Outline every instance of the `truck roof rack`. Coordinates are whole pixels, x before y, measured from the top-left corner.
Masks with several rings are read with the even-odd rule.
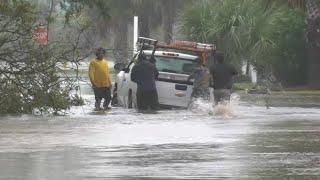
[[[158,44],[157,47],[160,48],[172,49],[181,50],[196,52],[213,52],[216,50],[216,46],[213,44],[208,44],[200,43],[189,41],[175,40],[177,41],[173,41],[173,43],[169,44]]]
[[[144,37],[139,37],[137,43],[140,47],[140,51],[142,51],[146,49],[147,48],[152,48],[153,51],[152,54],[153,57],[154,53],[157,48],[170,49],[181,50],[186,51],[190,51],[196,53],[201,53],[201,55],[203,63],[206,63],[206,53],[214,53],[216,50],[216,45],[214,44],[209,44],[194,42],[190,41],[176,40],[169,44],[162,43],[158,43],[158,41],[157,40]]]
[[[157,40],[143,37],[139,37],[137,41],[137,45],[138,45],[140,49],[139,50],[139,54],[142,54],[142,51],[146,49],[146,48],[150,48],[151,46],[152,50],[152,54],[151,57],[153,57],[156,49],[157,47],[158,40],[157,42]]]
[[[152,46],[156,45],[158,41],[154,39],[142,37],[139,37],[137,41],[137,44],[143,44],[147,45]]]
[[[140,46],[144,45],[145,49],[146,47],[151,48],[161,48],[170,49],[183,50],[197,52],[204,52],[202,51],[209,52],[213,52],[217,49],[216,48],[215,44],[209,44],[194,42],[190,41],[176,40],[169,44],[162,43],[158,43],[158,41],[154,39],[142,37],[139,37],[137,43],[137,45],[141,45]]]

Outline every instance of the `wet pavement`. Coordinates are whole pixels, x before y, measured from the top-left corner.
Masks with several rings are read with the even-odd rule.
[[[191,111],[181,109],[163,110],[155,114],[142,114],[135,111],[118,107],[104,113],[96,113],[92,111],[92,96],[85,96],[89,101],[87,106],[73,108],[67,116],[33,116],[29,115],[0,117],[0,179],[47,180],[112,179],[275,179],[320,179],[320,108],[292,107],[271,107],[270,109],[242,101],[235,101],[228,110],[233,111],[233,116],[228,118],[215,114],[208,113],[210,109],[208,104],[201,104],[199,109]]]

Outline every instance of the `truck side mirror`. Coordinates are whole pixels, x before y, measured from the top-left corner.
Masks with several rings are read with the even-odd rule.
[[[118,71],[123,71],[125,69],[126,65],[123,63],[117,63],[114,65],[114,69]]]
[[[128,73],[130,70],[130,68],[127,67],[122,70],[126,73]]]

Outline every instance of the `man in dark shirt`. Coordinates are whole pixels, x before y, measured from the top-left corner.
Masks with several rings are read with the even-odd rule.
[[[158,105],[158,96],[156,88],[155,79],[158,77],[159,73],[156,68],[154,64],[149,61],[145,56],[145,55],[141,54],[137,63],[133,68],[131,74],[131,79],[132,81],[137,83],[137,95],[136,93],[138,110],[145,110],[149,109],[156,110]]]
[[[220,102],[226,100],[230,101],[231,89],[233,85],[233,76],[237,75],[238,74],[235,68],[232,66],[224,63],[224,56],[222,53],[218,52],[215,55],[216,64],[212,65],[210,68],[210,72],[212,76],[213,81],[214,95],[215,104],[217,105]]]

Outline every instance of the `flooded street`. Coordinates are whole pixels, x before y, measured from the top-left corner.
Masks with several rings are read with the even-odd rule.
[[[208,180],[320,180],[320,0],[131,0],[0,0],[0,180]],[[115,106],[107,106],[110,99]],[[231,102],[217,103],[226,99]],[[101,103],[101,98],[109,100]],[[213,107],[214,99],[218,105]],[[140,111],[133,109],[139,106]]]
[[[234,117],[226,119],[220,116],[209,115],[206,110],[194,112],[178,109],[160,111],[156,114],[142,114],[135,111],[121,108],[114,108],[109,112],[98,114],[92,112],[92,103],[93,96],[89,95],[83,96],[90,101],[86,106],[71,109],[71,113],[66,116],[48,117],[24,115],[18,117],[8,116],[0,118],[0,179],[46,180],[77,179],[273,179],[320,179],[320,108],[284,107],[273,107],[267,110],[264,106],[251,105],[245,102],[239,101],[232,106]]]

